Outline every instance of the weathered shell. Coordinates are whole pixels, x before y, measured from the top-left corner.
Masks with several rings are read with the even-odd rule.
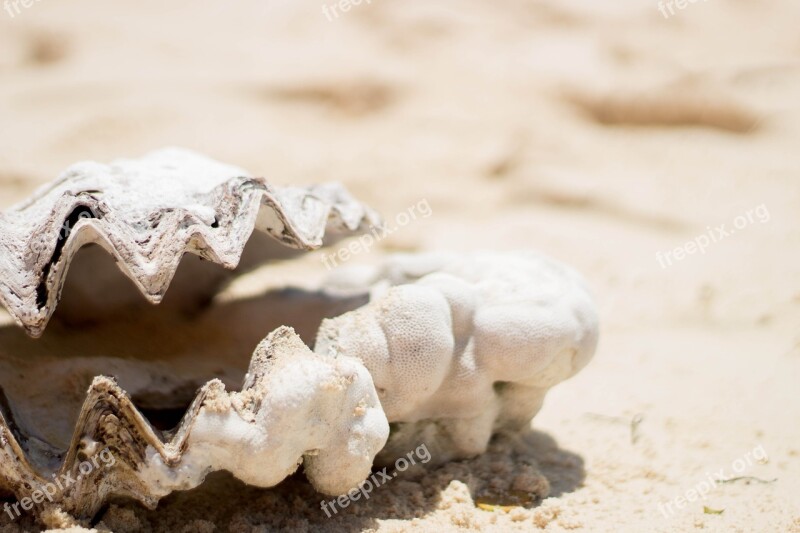
[[[228,393],[220,381],[211,381],[201,389],[176,431],[166,438],[149,424],[124,392],[108,377],[95,378],[83,406],[71,445],[60,468],[42,471],[30,463],[14,430],[14,423],[0,415],[0,489],[13,493],[20,502],[40,491],[36,512],[41,514],[47,507],[60,509],[78,517],[92,517],[109,497],[131,497],[152,508],[169,492],[197,487],[211,471],[226,470],[253,486],[273,487],[303,464],[305,473],[318,491],[338,496],[359,484],[369,473],[375,456],[385,443],[390,431],[368,372],[359,361],[351,358],[331,358],[314,354],[290,328],[278,328],[256,350],[241,393]]]
[[[237,265],[255,228],[291,248],[309,250],[322,246],[327,227],[330,241],[381,223],[376,213],[356,201],[337,184],[307,187],[276,187],[239,169],[182,149],[164,149],[137,160],[122,160],[106,165],[90,162],[75,164],[53,183],[42,188],[29,200],[0,214],[0,302],[31,336],[40,336],[57,305],[70,263],[80,247],[92,243],[98,244],[113,256],[121,270],[153,304],[160,302],[174,277],[185,251],[233,270]],[[200,301],[225,281],[215,269],[213,273],[196,266],[183,290],[193,293]],[[86,292],[96,291],[106,296],[119,286],[103,286],[92,264],[83,267],[83,271],[91,274],[83,284]],[[266,248],[266,254],[255,253],[251,263],[277,255],[273,248]]]
[[[281,320],[310,294],[291,294],[293,307],[269,300],[254,317],[249,306],[243,314],[211,306],[206,314],[196,313],[225,281],[217,265],[241,269],[288,255],[257,235],[261,233],[290,250],[310,250],[381,223],[375,212],[355,201],[339,185],[277,189],[241,170],[174,148],[110,166],[81,163],[27,201],[0,216],[0,301],[32,337],[41,335],[60,297],[71,260],[81,268],[71,274],[70,316],[81,314],[84,305],[105,316],[132,305],[116,277],[100,275],[107,250],[141,293],[158,304],[169,287],[179,307],[144,324],[159,331],[168,348],[146,342],[108,357],[103,342],[141,337],[136,311],[88,328],[83,337],[67,326],[39,341],[0,330],[0,451],[0,489],[23,501],[64,476],[83,476],[42,503],[35,511],[41,518],[49,507],[89,518],[111,497],[131,497],[151,507],[169,492],[197,487],[208,473],[225,469],[252,486],[271,487],[302,465],[316,490],[338,496],[366,478],[375,458],[385,463],[425,443],[435,463],[482,454],[495,432],[526,429],[551,387],[578,372],[593,357],[598,337],[598,314],[581,278],[569,267],[535,253],[435,253],[394,256],[378,267],[342,267],[301,313],[305,337],[317,331],[313,353],[290,327],[280,326],[256,350],[240,393],[225,391],[243,372],[202,335],[213,328],[234,344],[243,331],[262,337],[266,314]],[[184,410],[187,392],[199,391],[176,429],[160,433],[146,417],[147,408]],[[65,384],[24,383],[24,376],[34,373],[43,379],[64,373]],[[23,340],[51,346],[40,351],[26,344],[26,358],[12,352]],[[83,397],[88,375],[94,378],[76,421],[71,417]],[[108,374],[118,374],[137,402],[133,401]],[[105,450],[115,463],[102,468],[96,457]],[[100,246],[76,256],[78,249],[91,242]],[[173,343],[172,333],[195,342]],[[186,251],[210,261],[192,262]],[[50,421],[52,411],[67,415]],[[86,343],[103,338],[92,350]],[[131,331],[120,327],[134,321]]]
[[[131,497],[151,507],[170,491],[194,487],[213,470],[227,470],[250,484],[272,487],[301,465],[318,491],[340,495],[364,479],[389,432],[369,374],[357,359],[323,357],[313,353],[290,328],[277,328],[255,353],[241,392],[226,392],[224,382],[214,379],[203,385],[176,430],[162,433],[151,424],[109,373],[117,374],[140,395],[166,396],[166,406],[185,405],[185,391],[174,401],[176,387],[198,387],[226,365],[203,346],[188,375],[179,375],[192,353],[165,352],[182,360],[169,362],[136,360],[148,352],[134,349],[133,359],[111,353],[100,355],[79,344],[65,355],[78,329],[62,328],[40,341],[22,338],[3,328],[0,368],[0,493],[12,493],[20,502],[57,482],[59,490],[31,511],[41,518],[49,505],[79,517],[91,517],[109,497]],[[275,187],[238,169],[185,150],[167,149],[136,160],[125,160],[106,165],[82,162],[68,169],[59,179],[36,192],[31,199],[0,214],[0,301],[31,336],[40,337],[58,304],[71,262],[81,267],[68,276],[74,298],[68,298],[69,317],[90,311],[94,320],[105,320],[111,332],[141,312],[116,321],[109,319],[115,309],[132,305],[125,277],[107,273],[108,254],[150,303],[159,303],[169,287],[173,301],[190,310],[202,307],[226,280],[219,265],[240,271],[271,259],[292,256],[284,250],[311,250],[379,224],[379,217],[336,184],[307,187]],[[83,381],[87,372],[94,378],[76,420],[78,394],[61,394]],[[202,321],[178,312],[184,332],[203,327]],[[97,454],[106,449],[115,459],[113,467],[98,468]],[[238,366],[229,362],[224,376],[229,383]],[[78,479],[79,468],[95,461],[92,471]],[[78,480],[61,488],[62,476]],[[91,328],[84,334],[94,337],[101,333]],[[130,333],[117,343],[135,341]],[[175,279],[180,264],[183,279]]]

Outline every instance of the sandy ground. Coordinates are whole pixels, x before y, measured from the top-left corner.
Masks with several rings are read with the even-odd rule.
[[[577,266],[588,278],[602,310],[602,338],[596,358],[578,377],[553,389],[531,432],[515,443],[500,439],[485,457],[394,480],[371,498],[328,520],[318,507],[320,498],[299,475],[273,490],[254,490],[220,474],[194,492],[170,496],[153,512],[129,504],[109,506],[92,526],[115,531],[401,531],[510,530],[800,532],[800,135],[800,5],[795,1],[714,0],[692,3],[665,19],[655,1],[371,1],[327,19],[322,2],[275,0],[137,2],[127,6],[96,0],[57,2],[42,0],[14,15],[0,14],[0,207],[12,205],[76,160],[137,156],[164,145],[180,145],[266,175],[278,183],[342,182],[390,219],[427,199],[433,215],[413,221],[352,262],[373,261],[394,250],[535,248]],[[506,509],[477,504],[503,503],[501,494],[521,470],[550,485],[549,497]],[[3,521],[0,531],[20,531],[30,525]],[[711,484],[708,478],[756,477]],[[305,267],[323,269],[317,255]],[[712,485],[703,499],[692,492]]]

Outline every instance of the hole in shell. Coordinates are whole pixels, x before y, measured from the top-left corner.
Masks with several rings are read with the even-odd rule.
[[[64,247],[72,231],[77,223],[82,219],[97,218],[94,212],[88,207],[83,205],[79,205],[72,211],[63,224],[51,258],[43,271],[42,278],[37,288],[37,304],[40,309],[44,307],[47,303],[49,298],[47,283],[52,266],[60,260]]]

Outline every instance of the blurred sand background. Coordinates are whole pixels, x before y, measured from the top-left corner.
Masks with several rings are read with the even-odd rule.
[[[0,11],[0,207],[8,207],[76,161],[135,157],[162,146],[183,146],[264,175],[279,184],[339,181],[389,219],[426,199],[433,215],[413,222],[349,264],[374,261],[393,250],[480,249],[538,249],[580,268],[595,292],[602,314],[602,337],[596,358],[578,377],[555,388],[521,446],[501,442],[488,456],[393,482],[331,521],[319,510],[319,498],[299,476],[272,490],[253,490],[220,475],[194,493],[171,496],[153,513],[133,505],[108,507],[96,525],[99,529],[179,531],[456,531],[800,531],[800,33],[800,4],[792,0],[712,0],[689,4],[665,19],[655,1],[423,1],[372,0],[328,20],[321,8],[334,2],[274,0],[135,2],[41,0],[12,17]],[[476,505],[482,487],[505,483],[525,460],[549,480],[551,497],[512,509],[485,510]],[[774,482],[739,481],[718,485],[709,495],[666,517],[658,508],[724,468],[731,477],[734,462],[761,445],[769,457],[740,474]],[[656,258],[724,224],[730,232],[740,214],[761,213],[728,237],[665,267]],[[317,254],[313,255],[292,273],[324,270]],[[19,531],[18,524],[0,523],[0,531]]]

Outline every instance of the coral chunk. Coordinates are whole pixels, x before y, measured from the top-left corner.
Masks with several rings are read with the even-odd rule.
[[[470,457],[484,452],[493,432],[525,428],[541,407],[547,389],[579,372],[593,356],[598,338],[598,320],[595,307],[580,277],[573,270],[550,259],[531,253],[486,253],[462,254],[441,254],[397,255],[375,269],[343,271],[331,278],[329,286],[341,290],[372,288],[372,300],[368,305],[322,323],[314,349],[319,353],[355,357],[362,360],[372,375],[388,419],[396,427],[382,456],[394,458],[424,441],[437,461]]]

